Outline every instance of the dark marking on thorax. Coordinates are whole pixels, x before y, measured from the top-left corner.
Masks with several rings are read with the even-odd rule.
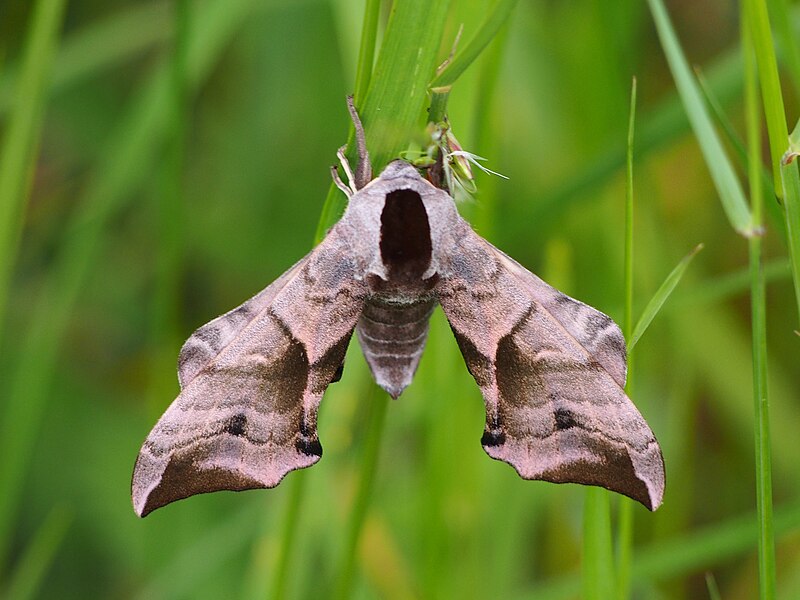
[[[390,192],[386,195],[385,203],[381,216],[380,249],[382,260],[387,269],[389,281],[400,283],[421,281],[422,276],[430,265],[432,254],[432,245],[430,227],[426,210],[419,194],[412,190],[403,189]]]

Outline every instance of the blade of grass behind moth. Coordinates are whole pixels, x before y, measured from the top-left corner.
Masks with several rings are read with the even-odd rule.
[[[698,88],[679,43],[662,0],[648,0],[664,52],[688,117],[726,214],[733,228],[743,236],[748,237],[756,233],[742,187],[715,131]]]
[[[47,392],[69,320],[91,266],[98,254],[108,219],[122,207],[150,169],[167,114],[169,78],[166,70],[161,67],[144,87],[142,93],[132,102],[130,111],[110,135],[106,151],[100,154],[99,163],[82,195],[78,209],[68,220],[63,244],[44,280],[39,297],[32,310],[30,324],[23,336],[10,382],[5,411],[0,426],[0,455],[7,457],[0,464],[0,526],[0,565],[4,562],[10,529],[14,519],[22,487],[21,483],[47,399]],[[206,77],[214,61],[251,8],[252,0],[217,0],[203,5],[203,10],[198,12],[188,59],[189,82],[192,90]]]
[[[646,306],[634,329],[633,333],[628,343],[628,348],[630,352],[644,333],[669,297],[683,276],[690,263],[696,254],[703,248],[703,244],[698,244],[690,253],[686,255],[670,273],[651,299]]]
[[[775,597],[776,579],[774,537],[773,529],[771,447],[769,421],[769,404],[767,384],[766,311],[765,283],[762,260],[762,236],[754,236],[749,241],[749,259],[751,278],[751,317],[752,339],[754,425],[756,497],[759,529],[758,543],[760,599],[770,600]],[[758,181],[761,162],[761,140],[760,115],[757,89],[758,77],[754,60],[749,20],[742,20],[741,35],[743,43],[745,71],[745,107],[749,153],[750,190],[754,225],[759,229],[762,225],[763,199]]]
[[[54,59],[50,81],[49,94],[53,96],[83,80],[119,66],[139,56],[168,39],[171,32],[167,3],[160,1],[138,4],[113,10],[107,17],[101,18],[63,37]],[[10,64],[0,75],[0,121],[13,105],[13,84],[20,65]]]
[[[375,47],[378,33],[378,19],[380,15],[380,0],[367,0],[364,15],[355,84],[354,97],[356,107],[362,106],[362,101],[367,92],[372,77]],[[336,185],[331,184],[321,212],[314,238],[314,245],[318,244],[324,237],[328,230],[338,219],[345,205],[345,201]],[[347,145],[352,146],[355,133],[353,124],[350,123]]]
[[[709,570],[705,575],[706,586],[707,588],[709,600],[722,600],[718,585],[715,578],[713,574]]]
[[[497,0],[486,18],[470,40],[463,47],[436,75],[430,85],[433,97],[431,101],[431,111],[428,119],[435,123],[442,121],[445,117],[447,97],[452,86],[461,75],[480,55],[486,47],[495,37],[507,21],[518,0]]]
[[[782,54],[782,61],[788,70],[796,94],[800,95],[800,47],[796,32],[796,20],[793,20],[788,0],[767,0],[768,11],[773,16],[770,20],[775,30]]]
[[[742,19],[747,21],[756,57],[760,85],[768,133],[776,196],[782,196],[782,191],[778,184],[780,180],[780,161],[785,149],[788,133],[776,57],[774,50],[774,39],[771,32],[767,4],[762,0],[745,0],[742,4]]]
[[[630,340],[633,329],[633,301],[634,289],[633,282],[634,240],[633,236],[634,208],[633,167],[635,122],[637,87],[637,81],[634,76],[631,87],[627,144],[626,178],[624,277],[624,314],[623,327],[625,338]],[[617,535],[617,597],[622,600],[630,596],[630,573],[632,553],[633,525],[633,504],[626,498],[620,498],[619,505]],[[634,367],[634,355],[629,351],[627,377],[625,388],[626,393],[630,398],[632,394]]]
[[[385,165],[407,147],[417,123],[427,96],[427,86],[435,66],[450,0],[394,2],[375,67],[363,96],[363,102],[356,105],[365,130],[374,175],[379,173]],[[320,240],[341,215],[346,201],[333,183],[329,189],[315,238]],[[358,161],[352,133],[347,144],[346,155],[352,166]],[[372,12],[368,9],[365,13],[365,20]]]
[[[372,493],[373,482],[378,462],[386,414],[390,400],[385,392],[373,384],[371,394],[367,394],[366,406],[369,410],[366,435],[361,461],[357,490],[346,528],[343,551],[332,598],[340,600],[348,600],[352,594],[359,541]]]
[[[781,165],[781,179],[784,192],[784,199],[790,246],[790,252],[795,293],[798,306],[798,314],[800,314],[800,175],[798,171],[797,160]]]
[[[609,492],[605,489],[594,487],[588,487],[585,491],[583,539],[582,571],[581,575],[582,587],[582,599],[587,600],[605,600],[615,596],[616,588],[614,563],[613,559]]]
[[[508,19],[518,0],[497,0],[481,26],[475,34],[445,67],[438,73],[429,86],[433,89],[451,86],[460,76],[478,57],[495,36]]]
[[[748,171],[748,151],[729,118],[728,118],[705,77],[700,69],[695,69],[697,79],[709,109],[716,122],[720,127],[740,164],[743,171]],[[769,210],[775,226],[785,241],[787,238],[785,216],[778,202],[769,202],[766,206]],[[771,173],[762,164],[758,173],[761,186],[765,198],[774,198],[774,184]]]
[[[62,0],[39,0],[34,8],[27,34],[21,67],[14,89],[16,100],[3,140],[0,152],[0,338],[5,324],[5,308],[8,297],[8,288],[16,257],[34,170],[50,80],[50,72],[57,46],[66,2]]]
[[[70,512],[63,507],[57,506],[50,511],[31,539],[27,543],[19,561],[10,577],[10,581],[5,591],[4,598],[16,600],[24,600],[37,597],[39,588],[65,537],[72,519]]]
[[[800,317],[800,177],[796,166],[792,163],[784,165],[782,161],[789,138],[784,105],[766,3],[754,0],[746,0],[744,4],[744,16],[748,24],[755,52],[762,99],[767,125],[772,163],[776,187],[776,194],[783,197],[793,272],[796,300]]]

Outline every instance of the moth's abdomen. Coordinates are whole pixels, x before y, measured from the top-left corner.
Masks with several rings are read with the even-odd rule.
[[[422,298],[409,301],[403,301],[377,296],[367,301],[356,329],[362,350],[376,382],[394,398],[398,397],[411,382],[420,360],[427,336],[430,317],[436,304],[434,299]]]

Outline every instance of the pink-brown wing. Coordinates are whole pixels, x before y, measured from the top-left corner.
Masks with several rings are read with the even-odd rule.
[[[654,511],[661,504],[664,488],[664,467],[660,448],[648,425],[623,390],[626,374],[626,350],[623,336],[615,323],[606,315],[555,290],[466,227],[453,251],[452,275],[441,280],[437,294],[470,371],[480,387],[486,403],[487,421],[481,444],[491,457],[511,464],[523,478],[596,485],[627,495]]]
[[[313,465],[322,455],[316,427],[318,405],[325,390],[341,366],[349,340],[363,306],[364,285],[353,277],[354,264],[349,248],[335,227],[317,248],[254,298],[197,330],[184,345],[179,356],[180,393],[148,435],[137,458],[132,481],[132,497],[135,510],[140,517],[170,502],[205,492],[275,487],[288,472]]]

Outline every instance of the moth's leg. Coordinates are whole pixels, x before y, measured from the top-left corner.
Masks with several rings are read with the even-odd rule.
[[[351,194],[356,192],[358,188],[356,187],[355,178],[353,172],[345,154],[346,146],[341,146],[337,152],[337,156],[347,177],[348,181],[348,186],[351,190]]]
[[[372,170],[366,144],[364,129],[354,104],[353,96],[347,96],[347,103],[348,107],[355,129],[356,140],[358,155],[358,160],[355,179],[356,189],[360,189],[367,185],[372,178]]]
[[[352,196],[353,192],[350,187],[349,187],[343,183],[339,175],[336,165],[331,165],[331,173],[334,184],[348,197],[348,199]]]
[[[497,398],[498,394],[496,381],[489,389],[485,390],[484,396],[486,407],[486,427],[481,441],[482,445],[490,447],[501,445],[505,442],[505,435],[500,417]]]
[[[311,456],[316,456],[321,457],[322,453],[322,448],[318,438],[317,429],[317,414],[321,398],[321,394],[313,394],[304,398],[303,407],[303,415],[300,422],[299,431],[300,435],[297,441],[296,448],[304,454]]]

